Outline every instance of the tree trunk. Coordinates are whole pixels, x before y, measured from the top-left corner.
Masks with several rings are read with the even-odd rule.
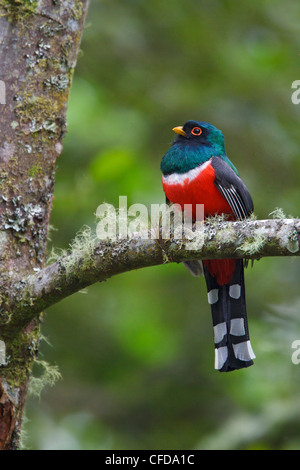
[[[14,276],[20,277],[42,267],[44,263],[48,228],[54,187],[55,163],[62,150],[62,141],[66,128],[66,107],[89,0],[0,0],[0,228],[0,274],[1,292],[5,292],[5,286],[9,287]],[[33,319],[25,326],[11,321],[13,314],[7,309],[8,295],[0,295],[0,308],[1,325],[0,334],[0,449],[17,449],[29,377],[33,363],[38,351],[40,317]]]

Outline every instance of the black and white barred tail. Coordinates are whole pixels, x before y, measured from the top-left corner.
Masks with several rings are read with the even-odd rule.
[[[219,285],[214,277],[208,271],[204,264],[203,266],[208,292],[208,301],[211,306],[213,324],[215,348],[215,369],[222,372],[226,372],[251,366],[255,357],[254,353],[250,344],[246,308],[245,295],[244,272],[243,260],[237,260],[237,264],[232,278],[229,284]]]

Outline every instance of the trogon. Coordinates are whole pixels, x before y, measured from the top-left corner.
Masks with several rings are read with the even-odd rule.
[[[225,214],[229,220],[241,220],[247,218],[253,211],[253,201],[236,168],[226,155],[223,133],[214,126],[206,122],[192,120],[172,130],[178,135],[175,140],[161,161],[162,182],[167,202],[177,204],[184,210],[184,205],[189,204],[193,209],[192,214],[196,213],[195,208],[197,204],[204,204],[204,217]],[[226,372],[251,366],[255,357],[250,343],[247,318],[245,295],[244,270],[244,259],[223,259],[219,260],[194,260],[183,263],[194,276],[204,274],[207,286],[208,298],[212,313],[215,349],[215,369]]]

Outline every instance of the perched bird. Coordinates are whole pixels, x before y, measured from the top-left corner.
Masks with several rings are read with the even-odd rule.
[[[248,217],[254,209],[252,199],[236,168],[227,157],[225,152],[224,139],[222,132],[208,122],[188,121],[181,127],[176,127],[172,130],[178,135],[176,139],[161,161],[162,181],[167,202],[179,204],[183,210],[185,204],[192,204],[194,219],[196,212],[196,204],[204,204],[204,217],[226,214],[229,220],[241,220]],[[183,263],[194,276],[202,275],[202,264],[208,292],[208,301],[211,307],[213,323],[215,350],[215,368],[220,371],[226,372],[251,366],[255,357],[249,339],[245,295],[244,272],[244,259],[223,259],[219,260],[190,261]]]

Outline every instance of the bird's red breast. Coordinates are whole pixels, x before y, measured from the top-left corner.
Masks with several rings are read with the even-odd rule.
[[[196,204],[204,204],[204,217],[213,216],[217,214],[228,214],[230,219],[234,220],[235,217],[231,208],[221,193],[214,184],[215,180],[215,171],[210,160],[200,166],[183,174],[172,174],[167,176],[163,176],[162,181],[164,191],[169,201],[180,205],[183,211],[185,204],[192,204],[193,210],[193,217],[196,218]],[[227,284],[231,281],[236,264],[235,259],[226,259],[222,260],[206,260],[204,262],[211,274],[216,278],[219,285]]]
[[[210,161],[208,161],[200,166],[183,174],[172,174],[167,176],[163,176],[162,181],[164,191],[169,201],[181,205],[182,209],[184,209],[184,204],[192,204],[193,208],[193,215],[196,216],[196,204],[204,204],[204,216],[206,217],[224,213],[234,217],[232,210],[227,202],[215,185],[215,171]]]

